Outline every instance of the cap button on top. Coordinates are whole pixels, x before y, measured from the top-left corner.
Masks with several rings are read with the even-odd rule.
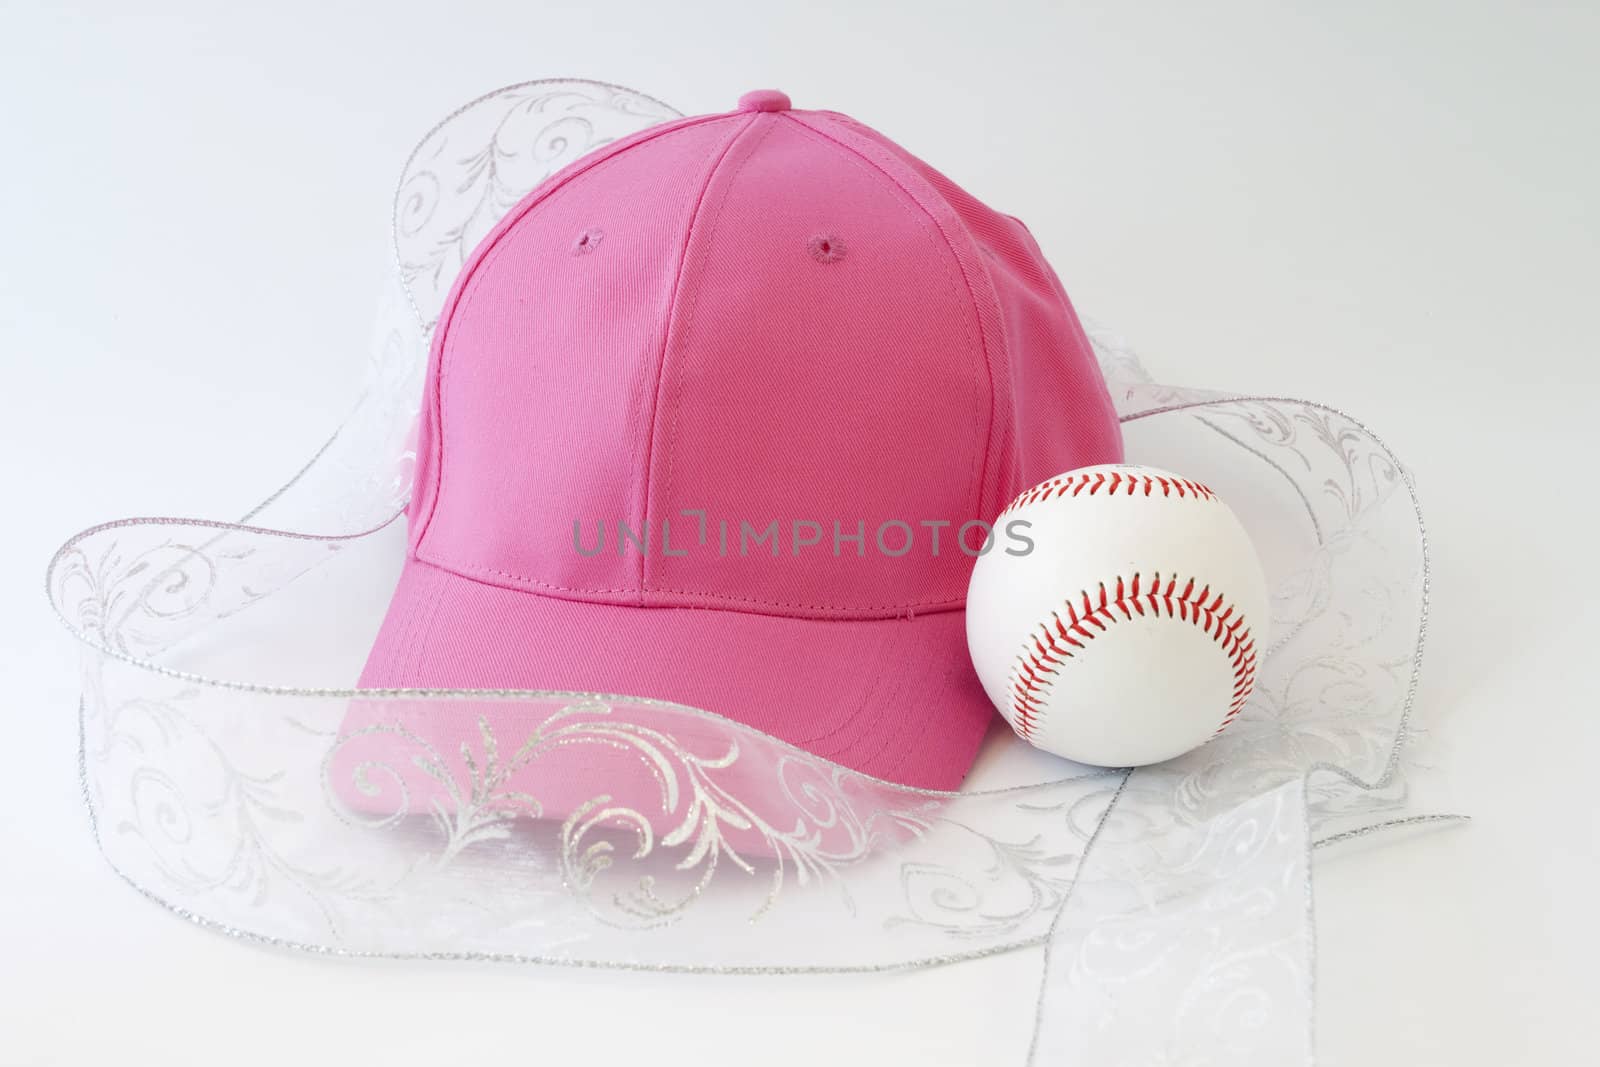
[[[740,97],[738,103],[739,110],[746,111],[772,112],[787,110],[791,107],[790,98],[783,92],[771,89],[762,89],[749,92]]]

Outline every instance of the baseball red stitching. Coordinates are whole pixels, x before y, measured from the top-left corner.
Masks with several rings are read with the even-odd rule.
[[[1142,575],[1135,571],[1129,584],[1117,576],[1114,594],[1101,581],[1096,598],[1088,590],[1064,602],[1065,618],[1055,610],[1030,633],[1011,673],[1011,702],[1016,732],[1030,741],[1045,707],[1045,699],[1062,665],[1117,622],[1145,616],[1175,618],[1201,627],[1230,657],[1235,683],[1230,706],[1214,734],[1222,732],[1241,711],[1253,687],[1257,656],[1252,633],[1244,618],[1221,593],[1213,595],[1208,585],[1196,591],[1197,579],[1190,577],[1180,591],[1176,576],[1169,577],[1163,590],[1160,573],[1155,571],[1141,592]]]
[[[1136,474],[1113,470],[1069,474],[1049,480],[1021,493],[1001,512],[1002,516],[1024,506],[1069,494],[1095,496],[1103,491],[1108,495],[1118,494],[1152,496],[1159,488],[1161,496],[1215,500],[1216,494],[1202,483],[1176,476]]]

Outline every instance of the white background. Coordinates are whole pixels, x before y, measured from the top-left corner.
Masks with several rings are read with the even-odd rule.
[[[1320,1042],[1327,1065],[1587,1063],[1596,993],[1596,687],[1595,444],[1600,19],[1594,4],[1433,2],[988,5],[638,2],[195,5],[66,5],[4,0],[0,24],[0,345],[6,402],[0,420],[0,652],[7,722],[0,766],[0,1064],[551,1062],[745,1064],[1020,1064],[1038,975],[1034,954],[892,977],[727,979],[304,958],[241,945],[178,921],[122,886],[95,854],[75,789],[75,651],[48,614],[40,576],[54,546],[85,524],[129,514],[236,517],[300,464],[352,401],[367,338],[392,182],[411,145],[441,114],[481,92],[530,77],[572,75],[629,84],[691,113],[727,109],[747,88],[779,86],[803,106],[841,109],[884,131],[997,207],[1027,218],[1083,312],[1120,330],[1164,381],[1318,398],[1357,413],[1416,471],[1435,554],[1434,608],[1420,706],[1459,807],[1475,824],[1319,860]]]

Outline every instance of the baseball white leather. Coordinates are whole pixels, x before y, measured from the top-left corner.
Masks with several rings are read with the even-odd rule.
[[[997,518],[992,546],[974,565],[966,605],[967,636],[973,662],[989,697],[1018,734],[1041,749],[1080,762],[1105,766],[1135,766],[1173,758],[1206,742],[1232,722],[1249,696],[1266,634],[1268,600],[1264,573],[1248,536],[1231,509],[1204,485],[1163,470],[1135,465],[1103,465],[1069,472],[1024,492]],[[1026,552],[1018,533],[1034,542]]]

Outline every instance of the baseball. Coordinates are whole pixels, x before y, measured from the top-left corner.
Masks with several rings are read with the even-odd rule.
[[[976,671],[989,697],[1018,735],[1043,750],[1080,762],[1104,766],[1138,766],[1176,757],[1208,741],[1236,718],[1252,689],[1266,634],[1268,600],[1264,574],[1247,534],[1229,507],[1204,485],[1167,471],[1136,465],[1102,465],[1071,471],[1026,490],[999,515],[990,549],[976,560],[966,602],[967,640]]]

